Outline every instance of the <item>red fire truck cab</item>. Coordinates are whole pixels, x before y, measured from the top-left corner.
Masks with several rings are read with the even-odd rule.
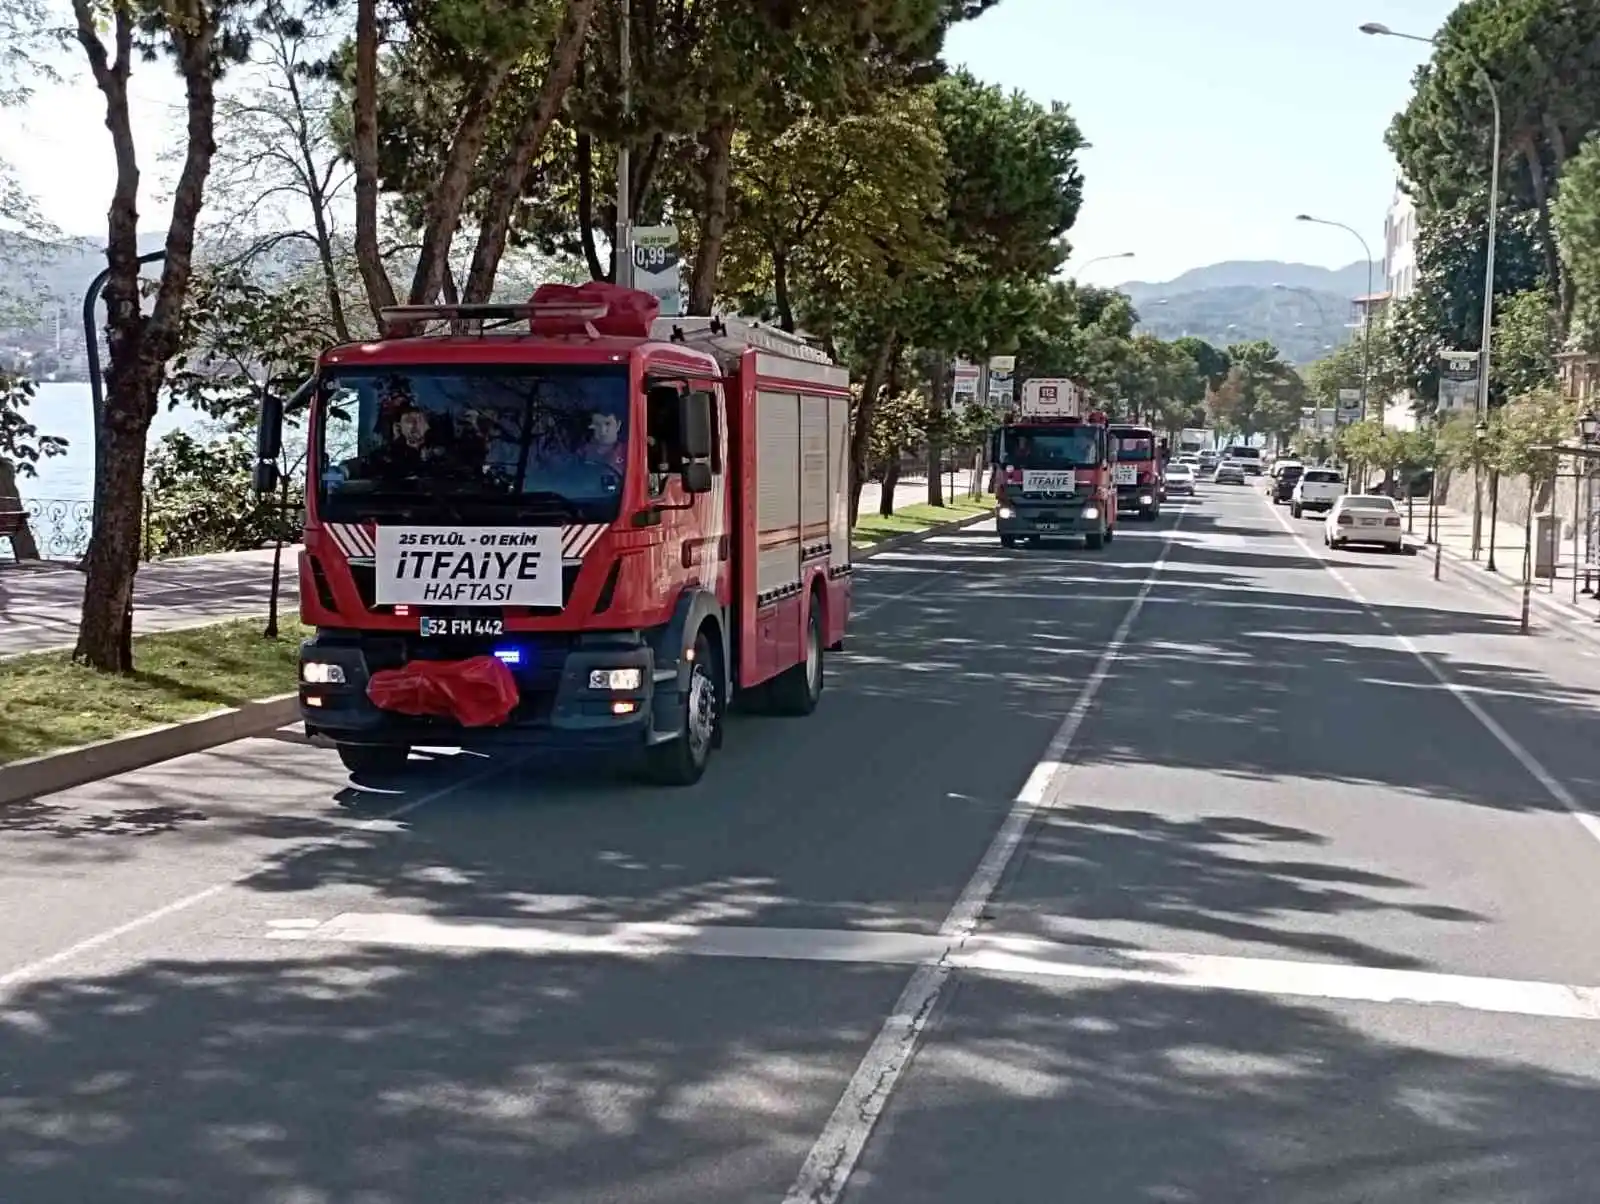
[[[1164,494],[1165,441],[1159,439],[1153,428],[1130,424],[1117,424],[1109,428],[1116,446],[1115,478],[1119,509],[1130,516],[1153,521],[1159,517]]]
[[[1078,413],[1090,396],[1075,381],[1026,381],[1021,406],[992,434],[990,456],[995,467],[996,525],[1002,547],[1014,547],[1020,538],[1034,544],[1049,538],[1081,538],[1088,549],[1099,549],[1114,538],[1118,515],[1116,491],[1112,483],[1116,448],[1108,435],[1108,416],[1099,410]]]
[[[538,745],[637,754],[658,781],[686,785],[701,777],[736,695],[783,713],[809,714],[824,689],[824,650],[841,648],[851,602],[847,507],[848,373],[801,339],[751,322],[661,317],[649,294],[601,285],[543,287],[527,305],[402,306],[385,312],[383,338],[326,352],[309,387],[309,478],[300,580],[302,620],[317,630],[301,649],[300,705],[308,736],[335,747],[353,773],[396,772],[416,746]],[[401,705],[374,684],[447,675],[468,663],[498,680],[504,707],[490,722],[464,708]],[[263,406],[257,487],[271,486],[279,448],[282,406]]]

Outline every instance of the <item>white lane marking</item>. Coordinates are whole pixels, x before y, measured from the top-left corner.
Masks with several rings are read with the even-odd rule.
[[[837,1204],[872,1132],[911,1057],[953,968],[948,957],[915,971],[852,1077],[784,1199],[786,1204]],[[1015,800],[1014,805],[939,931],[954,946],[969,938],[1033,821],[1062,778],[1070,748],[1100,689],[1127,640],[1141,610],[1163,572],[1185,512],[1180,510],[1137,594],[1095,664],[1087,681]]]
[[[613,922],[520,918],[444,917],[410,913],[342,913],[328,920],[290,919],[268,921],[266,937],[273,940],[458,951],[492,951],[534,956],[693,957],[915,966],[945,974],[957,970],[985,974],[1138,983],[1185,989],[1330,1000],[1445,1007],[1544,1018],[1600,1021],[1600,987],[1279,959],[1100,948],[999,933],[948,936],[839,929],[800,929],[652,922]],[[903,1043],[918,1009],[897,1009],[895,1040]]]
[[[1591,837],[1600,843],[1600,818],[1582,806],[1573,793],[1528,750],[1508,732],[1474,699],[1469,691],[1455,682],[1410,638],[1397,630],[1382,612],[1330,562],[1318,556],[1309,543],[1275,508],[1273,514],[1285,531],[1311,556],[1320,560],[1324,568],[1352,599],[1362,606],[1401,647],[1412,655],[1442,687],[1448,691],[1472,716],[1524,769],[1544,790],[1549,797],[1568,812]]]
[[[489,950],[550,955],[666,956],[670,955],[810,961],[915,964],[940,960],[950,943],[945,938],[925,934],[704,925],[678,923],[445,917],[408,913],[343,913],[319,924],[314,920],[286,921],[268,931],[269,939],[427,948]]]
[[[263,859],[225,880],[194,892],[0,975],[0,994],[78,957],[103,947],[144,928],[203,903],[259,873],[268,862]],[[352,833],[382,832],[385,826],[439,799],[473,784],[504,767],[491,764],[483,769],[414,799],[350,828],[297,845],[287,856],[294,857],[311,850],[336,844]]]

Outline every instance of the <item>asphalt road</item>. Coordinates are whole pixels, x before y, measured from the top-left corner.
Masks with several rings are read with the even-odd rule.
[[[135,585],[135,630],[141,633],[182,628],[242,615],[266,614],[270,597],[273,551],[267,550],[182,558],[140,566]],[[70,646],[76,638],[85,575],[76,569],[52,562],[41,564],[0,562],[0,657]],[[296,548],[283,551],[281,595],[291,609],[298,606]]]
[[[441,753],[401,788],[354,787],[330,756],[283,732],[0,812],[0,1198],[37,1204],[213,1202],[240,1204],[717,1204],[966,1201],[1192,1204],[1592,1204],[1600,1167],[1600,1000],[1600,823],[1574,815],[1596,796],[1592,728],[1600,663],[1573,644],[1520,638],[1490,602],[1432,582],[1419,558],[1323,550],[1315,522],[1294,523],[1251,489],[1211,487],[1152,526],[1128,525],[1109,549],[1002,549],[980,528],[864,564],[856,625],[811,719],[738,721],[705,783],[677,794]]]

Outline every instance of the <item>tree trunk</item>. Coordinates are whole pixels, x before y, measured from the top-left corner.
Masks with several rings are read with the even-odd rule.
[[[132,592],[140,555],[146,442],[168,362],[179,349],[183,310],[190,282],[195,228],[214,151],[214,25],[211,9],[200,5],[189,21],[171,23],[168,36],[186,91],[185,157],[173,195],[160,280],[150,316],[143,315],[139,280],[138,211],[139,168],[132,130],[127,82],[134,48],[133,12],[117,5],[111,18],[117,58],[110,60],[98,31],[99,15],[90,0],[72,0],[79,39],[106,104],[106,126],[111,133],[117,172],[108,218],[106,301],[108,357],[106,404],[97,429],[96,512],[85,564],[86,578],[75,659],[102,671],[125,672],[132,670]]]
[[[433,187],[427,208],[421,247],[408,298],[411,304],[431,304],[439,295],[445,273],[449,271],[449,257],[457,224],[472,185],[475,169],[488,133],[496,99],[512,68],[511,59],[483,66],[462,109],[462,115],[453,132],[440,179]]]
[[[1489,505],[1488,558],[1490,562],[1494,561],[1497,544],[1496,540],[1497,532],[1499,474],[1497,470],[1491,470],[1489,484]]]
[[[928,504],[937,507],[944,507],[943,482],[940,471],[942,454],[942,444],[936,432],[944,414],[948,392],[948,357],[940,350],[936,355],[931,381],[932,387],[929,402],[929,432],[927,443]]]
[[[772,252],[774,296],[781,330],[794,334],[796,327],[789,290],[787,252],[773,247]]]
[[[706,159],[703,170],[705,192],[704,212],[700,214],[700,232],[689,293],[688,313],[692,316],[711,316],[715,305],[720,266],[729,214],[729,188],[734,123],[730,116],[720,116],[708,126],[702,138]]]
[[[148,430],[159,390],[158,367],[140,364],[124,374],[113,365],[97,470],[97,492],[104,505],[95,522],[85,560],[86,577],[75,659],[103,671],[124,673],[132,671],[131,627],[132,597],[141,544],[142,488]]]
[[[577,200],[577,211],[580,241],[585,260],[593,280],[600,281],[608,278],[605,267],[601,263],[595,239],[594,206],[593,143],[590,134],[580,133],[577,138],[576,150],[578,195]]]
[[[897,448],[894,453],[886,459],[880,496],[879,511],[880,516],[890,516],[894,513],[895,495],[901,472],[900,463],[901,451]]]
[[[525,186],[529,168],[539,152],[577,70],[596,0],[568,0],[564,19],[551,54],[551,65],[537,102],[528,110],[514,140],[512,153],[494,183],[480,224],[479,235],[464,290],[464,300],[468,303],[486,302],[492,294],[495,277],[507,242],[512,214]]]
[[[355,171],[355,250],[358,266],[371,311],[376,321],[382,308],[396,305],[396,294],[385,267],[379,243],[378,208],[379,193],[377,96],[378,80],[378,39],[377,0],[357,0],[355,48],[355,86],[352,107],[353,134],[352,155]]]
[[[853,419],[850,438],[850,488],[849,517],[851,530],[855,528],[859,515],[860,492],[867,476],[873,416],[888,365],[890,352],[895,342],[895,334],[893,329],[886,334],[869,364]]]
[[[23,506],[14,465],[0,457],[0,509],[22,510]],[[14,554],[17,560],[37,560],[41,558],[37,542],[25,517],[11,539]]]

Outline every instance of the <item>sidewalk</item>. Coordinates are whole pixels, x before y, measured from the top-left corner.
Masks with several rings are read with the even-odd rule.
[[[174,559],[142,564],[136,577],[134,607],[136,633],[174,629],[227,618],[266,613],[270,593],[273,553],[269,549]],[[84,578],[82,571],[56,562],[0,564],[0,657],[71,646],[76,637]],[[284,548],[280,600],[287,613],[298,609],[297,547]]]
[[[1483,516],[1479,558],[1475,563],[1471,556],[1471,513],[1442,505],[1436,509],[1442,572],[1506,601],[1516,614],[1520,609],[1525,541],[1523,526],[1502,519],[1492,526],[1495,571],[1488,570],[1491,529],[1487,512]],[[1586,640],[1600,644],[1600,599],[1592,592],[1585,594],[1581,572],[1574,602],[1573,547],[1570,538],[1558,543],[1555,579],[1535,578],[1530,589],[1530,619],[1537,624],[1561,629]],[[1426,546],[1427,499],[1416,499],[1410,540],[1428,564],[1432,549]]]

